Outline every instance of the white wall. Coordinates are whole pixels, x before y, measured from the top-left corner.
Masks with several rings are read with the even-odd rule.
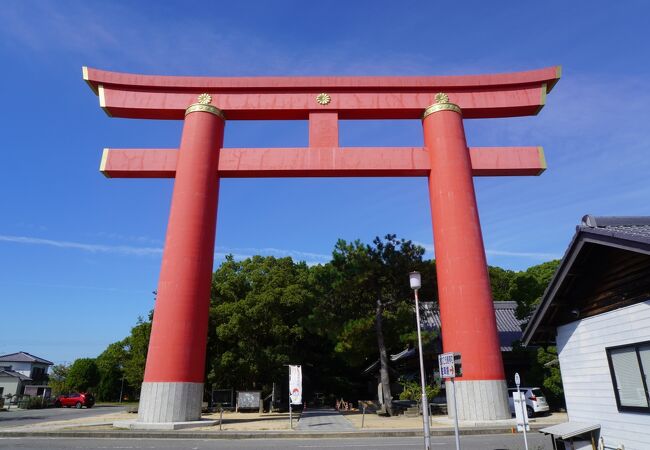
[[[3,363],[3,365],[11,365],[11,370],[17,372],[18,372],[30,378],[32,366],[33,363],[29,362],[6,362],[8,363]]]
[[[13,394],[11,395],[17,394],[19,384],[19,380],[14,377],[0,377],[0,387],[4,388],[2,395],[3,397],[8,394]]]
[[[49,366],[45,364],[41,363],[27,362],[1,362],[0,366],[11,366],[11,370],[22,374],[28,377],[31,377],[33,368],[40,367],[38,368],[43,368],[47,375]]]
[[[606,445],[615,447],[623,443],[626,450],[650,450],[650,413],[618,412],[605,348],[608,347],[650,340],[650,300],[641,303],[557,327],[557,344],[569,420],[579,422],[599,423]]]

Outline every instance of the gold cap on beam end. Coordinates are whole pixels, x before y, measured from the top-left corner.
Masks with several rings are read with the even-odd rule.
[[[219,117],[223,120],[225,120],[225,116],[222,110],[215,106],[211,104],[212,98],[208,93],[204,93],[199,95],[197,99],[197,103],[192,104],[186,109],[185,116],[193,112],[207,112],[211,114],[215,115]]]
[[[421,118],[424,119],[428,116],[436,112],[445,110],[449,111],[453,111],[459,114],[462,114],[459,106],[455,104],[449,102],[449,98],[447,94],[443,93],[437,93],[435,96],[435,103],[426,108]]]
[[[108,155],[110,151],[109,148],[104,148],[103,151],[101,160],[100,165],[100,172],[107,178],[111,178],[110,176],[106,171],[106,166],[108,158]]]

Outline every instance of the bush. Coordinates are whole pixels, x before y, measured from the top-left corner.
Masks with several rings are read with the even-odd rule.
[[[413,400],[419,402],[421,401],[421,386],[418,382],[411,380],[400,379],[400,383],[403,389],[399,396],[400,400]],[[438,395],[440,391],[440,387],[427,385],[425,387],[427,398],[430,401]]]
[[[25,409],[39,409],[43,408],[47,406],[47,401],[40,397],[25,397],[21,402],[21,407]]]

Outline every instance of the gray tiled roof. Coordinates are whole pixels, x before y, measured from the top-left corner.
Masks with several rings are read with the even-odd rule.
[[[517,304],[515,301],[496,301],[494,304],[495,314],[501,347],[501,351],[511,351],[513,342],[521,339],[522,333],[521,325],[523,321],[518,320],[515,315]],[[438,311],[434,309],[436,303],[430,302],[423,302],[421,305],[421,317],[422,327],[427,330],[440,329],[441,322]]]
[[[588,215],[583,217],[581,225],[578,226],[578,231],[582,231],[594,234],[599,234],[608,235],[617,238],[640,242],[650,243],[650,217],[627,217],[623,216],[617,217],[599,217]]]
[[[12,370],[6,370],[2,369],[1,371],[0,369],[0,377],[5,377],[10,376],[8,377],[18,378],[22,381],[29,381],[33,380],[29,377],[18,372],[16,372]]]
[[[30,354],[26,352],[21,351],[19,352],[0,356],[0,362],[33,362],[45,364],[49,365],[53,365],[53,363],[49,361],[39,357]]]
[[[512,345],[514,341],[521,340],[522,335],[521,324],[523,322],[518,320],[515,315],[517,304],[515,301],[498,301],[493,303],[494,306],[501,351],[512,351]],[[433,302],[420,302],[421,313],[420,318],[422,328],[426,330],[439,330],[441,323],[438,311],[435,308],[436,304]],[[408,348],[398,353],[389,355],[391,362],[395,362],[412,357],[417,354],[416,348]],[[363,371],[366,373],[373,371],[380,365],[378,359],[369,366]]]
[[[555,295],[563,284],[569,273],[577,255],[581,252],[583,243],[588,241],[599,245],[612,246],[629,251],[645,254],[650,254],[650,216],[610,216],[606,217],[585,215],[578,226],[554,276],[551,280],[539,304],[531,316],[523,336],[522,342],[526,345],[537,340],[548,341],[551,332],[540,326],[546,319],[551,304],[555,302]],[[536,336],[537,330],[542,337]]]

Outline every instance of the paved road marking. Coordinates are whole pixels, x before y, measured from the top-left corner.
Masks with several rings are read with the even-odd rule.
[[[345,447],[369,447],[373,448],[380,447],[394,447],[398,444],[395,443],[391,444],[345,444]],[[302,446],[298,446],[298,448],[341,448],[341,445],[304,445]],[[398,445],[402,448],[407,447],[411,447],[420,448],[422,444],[403,444],[403,443]],[[429,445],[436,446],[441,446],[448,445],[445,443],[432,443]]]

